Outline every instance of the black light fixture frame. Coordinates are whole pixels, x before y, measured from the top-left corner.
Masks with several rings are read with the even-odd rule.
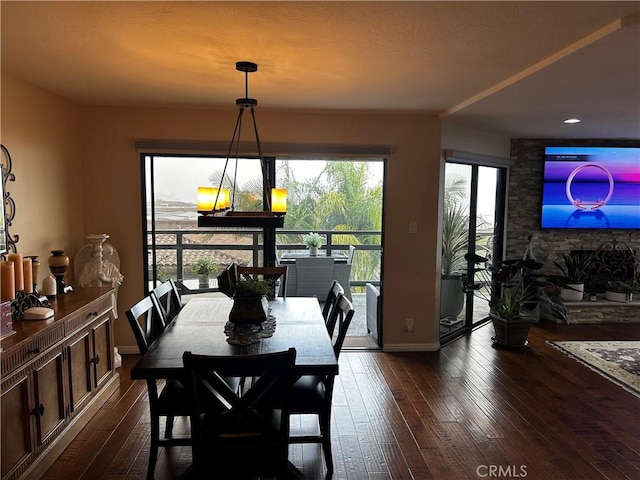
[[[243,116],[246,109],[250,109],[257,148],[257,152],[261,167],[263,182],[263,211],[234,211],[234,205],[236,185],[233,185],[233,196],[230,201],[231,208],[218,211],[205,212],[199,211],[198,222],[198,227],[236,227],[259,228],[282,228],[284,224],[284,214],[271,212],[271,178],[275,177],[269,170],[263,154],[255,117],[255,109],[258,100],[248,97],[248,74],[257,71],[258,65],[252,62],[243,61],[236,63],[236,70],[244,72],[245,76],[245,97],[236,99],[236,104],[239,108],[238,115],[226,159],[214,205],[218,204],[218,200],[231,154],[235,148],[236,166],[237,171],[240,149],[240,134],[242,127]],[[267,235],[265,230],[265,242]]]

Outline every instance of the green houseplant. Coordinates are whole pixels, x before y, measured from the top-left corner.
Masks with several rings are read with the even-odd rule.
[[[237,265],[233,262],[218,275],[218,283],[220,291],[233,299],[233,304],[229,316],[229,321],[236,325],[249,324],[254,324],[259,325],[267,319],[268,309],[268,297],[274,296],[275,288],[275,281],[262,279],[252,275],[238,275],[237,270]]]
[[[457,318],[463,309],[465,296],[462,286],[462,275],[468,266],[464,256],[468,252],[469,242],[469,226],[470,220],[468,208],[468,179],[460,174],[445,172],[445,179],[443,206],[442,231],[440,312],[440,318]]]
[[[572,252],[568,254],[562,254],[562,262],[554,261],[554,265],[560,270],[562,275],[556,278],[561,284],[561,298],[565,301],[582,301],[584,293],[584,283],[588,278],[590,271],[592,259],[592,255],[584,252]]]
[[[306,247],[309,248],[310,255],[314,256],[317,255],[318,250],[321,246],[323,242],[323,239],[321,235],[315,232],[309,232],[308,234],[304,234],[302,237],[303,242]]]
[[[532,259],[525,259],[507,260],[498,263],[473,268],[474,275],[473,279],[463,278],[463,287],[466,292],[472,292],[478,297],[488,302],[491,317],[496,335],[492,339],[495,346],[512,347],[521,347],[526,345],[528,333],[535,320],[535,316],[531,314],[537,304],[538,287],[542,285],[534,271],[539,270],[544,265]],[[488,259],[477,254],[465,255],[466,260],[476,265],[488,264]]]
[[[199,283],[202,285],[207,285],[208,287],[210,277],[218,273],[219,266],[212,259],[204,257],[200,257],[191,267],[192,271],[199,277]]]
[[[461,287],[462,272],[466,266],[464,256],[468,248],[468,223],[469,219],[465,208],[459,203],[445,200],[445,209],[443,217],[441,273],[440,318],[446,318],[457,317],[463,309],[464,303],[464,293]]]

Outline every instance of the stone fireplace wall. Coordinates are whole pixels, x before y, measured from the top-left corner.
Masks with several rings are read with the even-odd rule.
[[[640,230],[544,230],[540,229],[543,176],[544,146],[554,144],[585,146],[591,145],[608,146],[640,146],[640,140],[577,140],[555,139],[513,139],[511,143],[511,158],[513,165],[510,169],[508,184],[506,234],[506,258],[521,258],[527,248],[529,234],[535,237],[533,251],[538,261],[544,264],[543,272],[556,274],[560,273],[552,262],[560,259],[562,254],[575,250],[595,250],[604,243],[614,240],[628,244],[636,252],[640,252]]]

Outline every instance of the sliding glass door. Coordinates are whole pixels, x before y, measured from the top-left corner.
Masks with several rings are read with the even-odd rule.
[[[473,268],[465,259],[466,253],[475,253],[490,260],[500,260],[502,249],[506,169],[502,167],[447,161],[445,167],[444,210],[443,214],[440,328],[441,341],[456,337],[488,319],[488,303],[475,297],[471,293],[465,294],[462,283],[475,282]]]

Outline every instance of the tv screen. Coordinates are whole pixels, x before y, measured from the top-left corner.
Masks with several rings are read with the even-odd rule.
[[[593,147],[571,146],[546,146],[545,151],[542,203],[541,227],[563,229],[640,229],[640,147]]]

